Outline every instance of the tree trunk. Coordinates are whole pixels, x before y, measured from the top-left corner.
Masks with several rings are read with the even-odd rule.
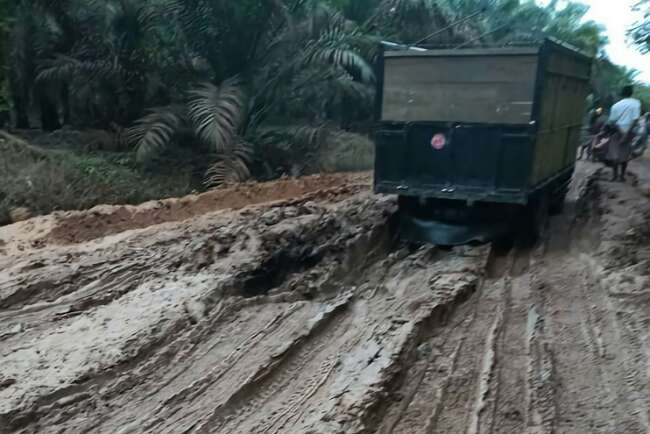
[[[53,131],[61,128],[58,111],[56,106],[49,97],[43,96],[40,100],[41,120],[42,128],[47,131]]]
[[[19,80],[17,78],[15,74],[10,73],[9,79],[10,89],[10,95],[13,105],[16,123],[16,128],[21,129],[30,129],[29,110],[29,98],[30,94],[28,88]]]
[[[0,110],[0,129],[4,128],[9,126],[10,122],[10,112],[7,110]]]
[[[70,125],[72,121],[71,116],[70,101],[69,90],[68,85],[63,84],[61,94],[61,100],[63,111],[63,125]]]
[[[19,97],[14,96],[13,101],[16,119],[16,128],[21,129],[30,129],[30,124],[27,106],[26,101]]]

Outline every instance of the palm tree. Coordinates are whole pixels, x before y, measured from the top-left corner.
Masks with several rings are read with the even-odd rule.
[[[10,22],[13,17],[15,4],[9,0],[0,0],[0,10],[6,11],[4,16],[0,18],[0,60],[8,59],[9,53],[10,46],[8,42],[10,35],[11,26]],[[10,115],[9,71],[8,65],[4,61],[0,65],[0,128],[4,128],[4,124],[8,122]]]
[[[138,121],[129,132],[129,137],[135,140],[139,158],[145,159],[171,144],[179,131],[185,126],[191,126],[196,141],[216,154],[216,162],[208,172],[208,184],[248,177],[254,142],[260,147],[291,146],[300,143],[315,148],[327,134],[345,98],[353,98],[355,103],[371,103],[373,73],[364,55],[371,55],[373,39],[361,33],[357,26],[337,11],[320,2],[295,2],[291,5],[270,1],[266,4],[270,9],[272,18],[263,24],[254,37],[238,38],[227,34],[228,27],[218,37],[220,41],[237,40],[238,53],[233,64],[241,66],[237,69],[225,68],[219,60],[233,51],[233,47],[199,43],[188,43],[188,48],[196,53],[196,57],[211,65],[213,80],[195,84],[181,103],[158,109]],[[178,1],[171,4],[171,9],[188,35],[205,28],[207,17],[222,15],[206,13],[209,4],[192,2],[191,8],[186,2]],[[247,28],[234,23],[229,31],[240,31]],[[234,75],[217,82],[225,73]],[[242,52],[249,58],[246,62],[241,59]]]
[[[386,39],[407,44],[500,44],[537,38],[550,33],[595,52],[603,43],[601,28],[581,21],[586,9],[571,3],[562,9],[553,2],[544,8],[529,0],[297,0],[18,0],[13,11],[17,19],[11,29],[9,75],[18,127],[29,127],[29,113],[38,112],[44,129],[56,129],[60,123],[115,128],[133,146],[140,161],[149,161],[173,145],[189,146],[209,155],[213,164],[208,173],[208,184],[246,178],[253,170],[256,174],[309,168],[318,147],[330,137],[361,122],[368,124],[372,120],[374,91],[372,65],[380,39]]]
[[[36,86],[46,90],[62,92],[63,111],[66,122],[70,121],[70,105],[82,124],[95,123],[106,127],[112,122],[122,123],[130,122],[142,114],[148,89],[147,83],[155,82],[155,69],[148,67],[146,50],[149,36],[156,23],[152,9],[135,0],[113,0],[80,2],[73,0],[59,0],[52,2],[60,6],[67,1],[66,8],[45,10],[46,17],[51,16],[49,33],[44,36],[48,43],[37,54],[37,67]],[[81,10],[73,6],[86,6]],[[62,31],[67,27],[75,30]]]
[[[650,0],[639,0],[639,2],[634,5],[633,9],[642,14],[643,18],[630,29],[630,35],[633,41],[638,47],[641,52],[646,54],[650,52]]]

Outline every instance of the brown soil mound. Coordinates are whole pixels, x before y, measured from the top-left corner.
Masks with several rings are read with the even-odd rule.
[[[16,225],[0,228],[0,238],[6,243],[15,244],[22,241],[24,245],[36,248],[40,248],[50,244],[71,244],[84,242],[123,232],[129,230],[142,228],[167,222],[180,221],[194,216],[225,209],[240,209],[250,205],[290,199],[302,200],[325,199],[344,196],[367,188],[370,182],[370,173],[316,175],[295,179],[281,179],[276,181],[261,183],[247,183],[190,196],[148,202],[137,206],[123,205],[119,206],[101,205],[85,211],[58,212],[49,216],[41,217]],[[23,250],[27,247],[21,245],[17,250]]]
[[[84,212],[73,212],[57,215],[57,223],[47,238],[57,243],[78,243],[133,229],[142,228],[166,222],[184,220],[193,216],[224,209],[240,209],[246,206],[262,203],[300,197],[310,193],[327,195],[329,190],[344,186],[348,189],[355,186],[366,186],[370,180],[368,174],[356,175],[334,174],[332,175],[318,175],[295,179],[285,179],[263,183],[247,183],[228,188],[215,190],[201,194],[150,202],[137,206],[99,206]]]

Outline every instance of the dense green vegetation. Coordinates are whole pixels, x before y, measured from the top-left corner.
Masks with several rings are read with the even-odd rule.
[[[550,34],[599,57],[594,80],[596,99],[607,102],[613,89],[634,79],[634,73],[610,64],[601,53],[606,40],[599,25],[582,20],[588,8],[580,3],[553,1],[543,7],[531,0],[152,0],[0,0],[0,9],[9,13],[0,18],[0,113],[10,109],[15,128],[36,127],[53,132],[63,126],[75,129],[100,128],[116,132],[121,150],[131,151],[139,163],[150,163],[175,148],[189,149],[211,162],[206,175],[208,185],[250,177],[267,178],[291,171],[302,172],[319,165],[311,159],[329,142],[339,142],[342,134],[371,131],[374,87],[372,64],[380,39],[407,44],[500,44],[532,42]],[[637,41],[643,42],[643,26],[634,29]]]

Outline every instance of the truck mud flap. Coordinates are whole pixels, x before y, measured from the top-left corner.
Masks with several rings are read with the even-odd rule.
[[[401,212],[399,226],[401,238],[408,241],[419,242],[425,242],[437,245],[446,246],[452,246],[468,244],[482,244],[497,240],[508,235],[510,231],[510,225],[506,222],[479,223],[465,224],[449,223],[438,221],[421,219],[413,216],[405,212]]]

